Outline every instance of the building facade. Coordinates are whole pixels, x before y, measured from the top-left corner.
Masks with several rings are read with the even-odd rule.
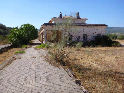
[[[62,16],[62,15],[61,11],[59,17],[55,17],[50,20],[49,23],[45,23],[41,26],[39,35],[39,39],[42,43],[43,41],[45,42],[54,40],[53,38],[52,40],[52,38],[54,34],[55,31],[56,33],[56,37],[55,39],[56,41],[60,41],[62,37],[63,36],[67,36],[71,37],[72,41],[88,41],[93,40],[95,36],[100,35],[104,35],[106,32],[107,25],[103,24],[87,24],[86,22],[87,18],[80,18],[79,11],[76,15],[76,17],[68,16]]]

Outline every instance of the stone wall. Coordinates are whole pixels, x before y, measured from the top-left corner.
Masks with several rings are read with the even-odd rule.
[[[104,35],[106,33],[105,28],[106,30],[106,26],[73,26],[69,27],[67,28],[69,29],[65,29],[69,31],[70,35],[72,35],[72,40],[75,41],[76,41],[78,37],[80,37],[79,41],[83,41],[84,40],[84,36],[82,35],[87,35],[87,40],[89,41],[94,39],[94,36],[100,35]],[[66,35],[68,34],[63,32],[66,32],[61,28],[62,29],[52,26],[47,25],[49,26],[44,26],[45,31],[46,31],[48,34],[50,30],[50,32],[53,30],[58,30],[62,32],[62,34]]]
[[[87,35],[87,40],[92,40],[95,38],[93,37],[99,35],[103,35],[107,32],[105,30],[106,26],[74,26],[76,27],[72,27],[70,31],[70,33],[73,37],[73,41],[77,40],[78,37],[80,37],[80,41],[83,41],[83,36],[84,34]]]
[[[2,53],[10,49],[11,47],[12,49],[12,45],[10,44],[6,44],[8,45],[0,45],[0,53]]]

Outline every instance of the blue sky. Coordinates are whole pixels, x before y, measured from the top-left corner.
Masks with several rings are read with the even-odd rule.
[[[63,14],[63,15],[67,14],[67,15],[76,13],[78,11],[80,12],[80,16],[83,17],[88,18],[88,19],[87,23],[102,24],[107,24],[108,26],[117,27],[124,27],[124,0],[0,0],[0,23],[2,23],[8,26],[12,27],[19,26],[22,24],[28,23],[32,24],[38,28],[40,28],[40,27],[42,24],[47,22],[53,17],[59,16],[59,14],[60,10]]]

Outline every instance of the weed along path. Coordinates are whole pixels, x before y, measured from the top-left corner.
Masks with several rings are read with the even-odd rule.
[[[45,59],[45,55],[47,55],[47,53],[46,51],[41,49],[39,50],[34,49],[35,45],[34,46],[26,49],[24,54],[20,54],[17,56],[20,56],[9,65],[2,70],[0,72],[0,93],[85,93],[85,90],[81,88],[81,87],[76,84],[75,83],[73,79],[68,75],[66,71],[62,68],[55,67],[49,64]]]

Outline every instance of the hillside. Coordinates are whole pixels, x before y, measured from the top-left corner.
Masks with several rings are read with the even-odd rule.
[[[6,25],[0,23],[0,35],[4,35],[4,36],[9,34],[9,32],[12,28],[11,27],[7,27]]]
[[[124,27],[108,27],[107,29],[107,33],[117,33],[124,34]]]

